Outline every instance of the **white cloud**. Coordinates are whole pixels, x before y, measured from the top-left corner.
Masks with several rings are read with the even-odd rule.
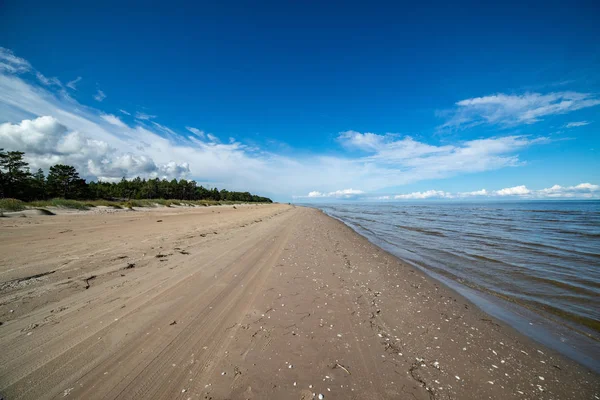
[[[8,73],[12,74],[16,74],[30,71],[32,68],[30,63],[26,60],[22,58],[15,56],[11,50],[1,47],[0,48],[0,72]]]
[[[550,188],[540,190],[534,193],[534,197],[555,198],[594,198],[600,196],[600,186],[588,183],[582,183],[575,186],[563,187],[559,185],[555,185]]]
[[[575,186],[567,188],[569,190],[583,190],[596,191],[600,190],[600,186],[588,183],[582,183]]]
[[[398,138],[394,135],[383,135],[369,134],[368,144],[361,149],[370,154],[355,161],[362,164],[363,170],[369,174],[371,185],[380,188],[403,184],[425,179],[437,179],[464,173],[478,172],[522,165],[516,152],[529,146],[546,142],[550,140],[542,137],[534,138],[523,136],[514,136],[496,137],[467,141],[452,145],[442,145],[438,146],[416,141],[410,137]],[[354,143],[363,143],[361,133],[353,131],[350,136],[346,131],[337,138],[343,142],[350,139]]]
[[[498,190],[494,193],[499,196],[527,195],[531,193],[531,192],[526,186],[522,185],[518,186],[512,187]]]
[[[520,95],[499,94],[462,100],[456,103],[456,108],[450,113],[451,117],[439,128],[466,128],[483,123],[505,125],[531,124],[539,121],[546,116],[567,113],[584,108],[600,105],[600,100],[591,94],[577,92],[565,91],[545,94],[535,93],[527,93]]]
[[[345,147],[352,148],[356,148],[362,150],[377,150],[381,148],[385,142],[386,137],[372,133],[362,133],[355,131],[350,130],[350,131],[341,132],[338,137],[338,139]]]
[[[451,196],[443,191],[429,190],[424,192],[415,192],[407,194],[403,194],[395,195],[393,199],[418,199],[439,198],[443,198]]]
[[[121,152],[104,141],[92,139],[77,131],[70,131],[56,119],[50,116],[45,116],[30,120],[24,120],[17,124],[5,123],[0,125],[0,148],[11,150],[20,150],[25,152],[27,160],[34,169],[39,168],[48,169],[51,165],[59,163],[74,165],[85,177],[110,181],[134,176],[179,178],[187,176],[190,172],[188,163],[177,163],[173,161],[160,165],[156,165],[152,158],[146,155]]]
[[[55,118],[48,116],[44,116],[33,120],[24,120],[19,124],[4,123],[0,125],[0,148],[4,148],[10,150],[19,150],[28,153],[42,154],[52,151],[59,140],[66,132],[66,127],[58,123]]]
[[[344,147],[359,149],[371,153],[375,153],[375,155],[370,157],[371,159],[384,160],[392,162],[399,160],[450,152],[454,149],[452,146],[434,146],[416,141],[411,137],[407,136],[401,139],[396,138],[400,135],[390,134],[381,135],[373,133],[362,133],[355,131],[347,131],[339,133],[338,140]]]
[[[559,185],[555,185],[551,187],[538,190],[531,190],[523,185],[499,190],[494,192],[495,195],[502,196],[512,196],[541,199],[546,198],[594,198],[600,196],[600,186],[598,185],[587,183],[582,183],[577,185],[564,187]]]
[[[150,120],[156,118],[156,116],[155,115],[151,115],[141,112],[136,112],[135,117],[136,119],[143,120]]]
[[[172,139],[176,141],[178,136],[176,132],[169,128],[165,126],[154,121],[151,121],[152,125],[154,125],[157,129],[171,138]]]
[[[489,195],[488,191],[485,189],[480,189],[482,190],[467,192],[461,192],[457,194],[457,197],[466,197],[481,196],[485,196]]]
[[[159,167],[159,168],[163,176],[167,176],[184,177],[190,174],[190,168],[188,162],[179,163],[173,162],[175,161],[171,161]]]
[[[93,96],[96,101],[101,102],[107,97],[105,93],[101,90],[98,89],[96,95]]]
[[[577,122],[571,122],[567,124],[566,123],[566,128],[570,128],[577,127],[585,126],[590,124],[590,122],[586,121],[579,121]]]
[[[505,198],[510,197],[532,199],[580,198],[585,199],[596,198],[600,198],[600,185],[584,183],[575,186],[563,187],[559,185],[555,185],[549,188],[537,190],[531,190],[523,185],[491,191],[484,189],[468,192],[458,192],[454,193],[437,190],[430,190],[422,192],[412,192],[414,193],[369,197],[367,199],[376,200],[389,200],[392,198],[398,200],[450,199],[462,199],[475,197],[480,198]],[[321,196],[312,196],[315,197],[323,197]]]
[[[186,126],[186,129],[202,139],[205,138],[205,132],[199,129],[194,127]]]
[[[356,190],[351,188],[347,189],[340,190],[324,193],[317,191],[313,191],[309,192],[308,196],[298,196],[298,198],[306,197],[309,198],[326,198],[349,199],[353,199],[358,197],[364,194],[365,192],[361,190]]]
[[[510,195],[515,196],[540,199],[549,198],[596,198],[600,197],[600,186],[589,183],[582,183],[577,185],[564,187],[559,185],[555,185],[549,188],[538,190],[530,190],[523,186],[519,186],[500,190],[495,192],[496,194],[504,196]]]
[[[129,116],[130,115],[132,114],[127,111],[122,109],[119,109],[119,113],[120,111],[121,113]]]
[[[364,192],[365,191],[352,189],[348,189],[339,190],[332,192],[328,193],[329,198],[330,197],[343,198],[350,198],[358,196],[364,194]]]
[[[100,116],[102,117],[101,118],[113,125],[124,128],[127,128],[128,126],[116,116],[112,114],[104,114]]]
[[[80,77],[79,75],[77,78],[71,81],[67,82],[66,86],[73,90],[77,90],[77,85],[82,79],[81,75]]]
[[[62,87],[62,84],[59,79],[55,77],[49,78],[45,77],[44,75],[39,72],[36,72],[36,76],[40,82],[46,86],[51,86],[53,85],[58,87]]]

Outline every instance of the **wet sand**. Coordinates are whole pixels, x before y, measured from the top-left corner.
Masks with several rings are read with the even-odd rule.
[[[596,399],[600,397],[600,376],[517,333],[513,329],[483,313],[460,295],[373,245],[340,222],[313,209],[280,205],[248,206],[168,209],[100,214],[72,213],[63,215],[0,219],[0,393],[8,399],[78,398],[85,399],[310,399],[321,395],[326,399]]]

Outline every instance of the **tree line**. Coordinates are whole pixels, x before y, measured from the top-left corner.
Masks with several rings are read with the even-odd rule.
[[[138,177],[128,180],[124,178],[118,183],[112,182],[94,181],[88,182],[80,177],[76,169],[72,166],[60,164],[53,165],[46,176],[43,170],[39,169],[35,172],[30,172],[29,164],[24,160],[24,152],[16,151],[5,151],[0,148],[0,198],[13,198],[25,201],[42,200],[57,198],[88,200],[106,199],[111,200],[153,199],[204,200],[227,201],[256,202],[273,202],[268,198],[255,195],[248,192],[240,192],[205,188],[193,180],[177,179],[168,180],[164,179],[142,179]]]

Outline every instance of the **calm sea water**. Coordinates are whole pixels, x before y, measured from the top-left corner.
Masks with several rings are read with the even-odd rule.
[[[600,340],[600,201],[577,202],[573,201],[537,202],[493,203],[366,203],[325,204],[317,206],[328,214],[341,220],[372,241],[401,258],[462,285],[488,293],[525,307],[596,340]]]

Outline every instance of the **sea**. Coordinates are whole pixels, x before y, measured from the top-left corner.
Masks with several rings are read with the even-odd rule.
[[[375,244],[445,283],[468,298],[485,311],[511,325],[524,334],[600,372],[600,201],[522,201],[518,202],[477,203],[471,202],[366,203],[310,204],[343,222]]]

